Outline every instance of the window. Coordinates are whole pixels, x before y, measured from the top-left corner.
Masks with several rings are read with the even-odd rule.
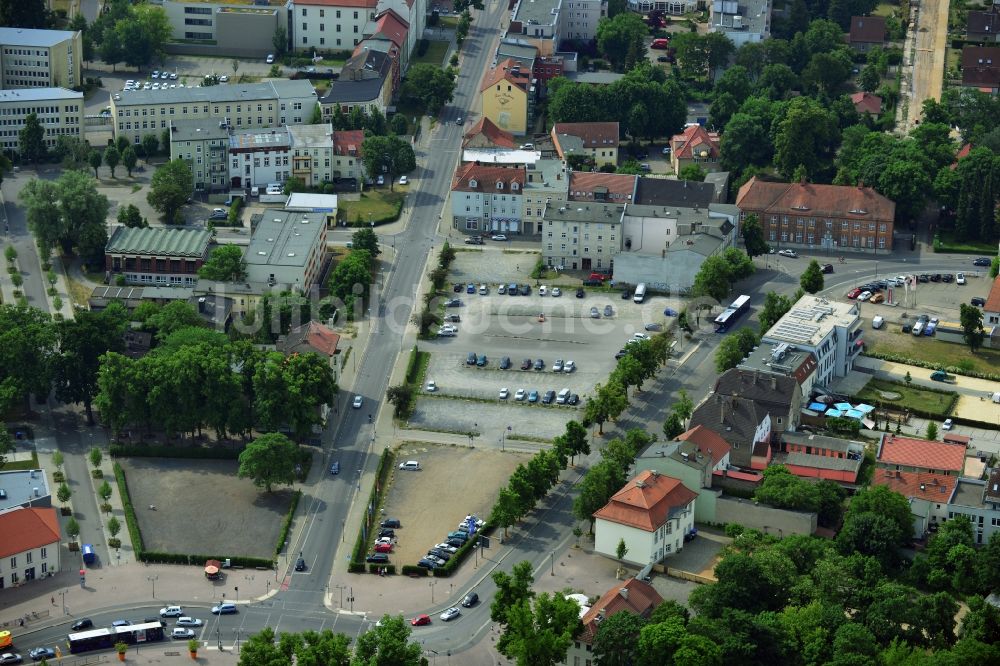
[[[10,567],[12,568],[16,568],[17,566],[17,560],[16,556],[14,556],[10,558]]]

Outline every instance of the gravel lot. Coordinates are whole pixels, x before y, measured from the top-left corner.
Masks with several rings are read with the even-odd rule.
[[[520,436],[550,440],[564,432],[566,421],[582,419],[582,413],[578,408],[539,404],[529,405],[525,403],[495,404],[461,401],[455,399],[417,398],[415,411],[408,423],[409,427],[462,433],[475,432],[480,434],[474,440],[474,445],[495,448],[500,448],[501,435],[509,425],[512,429],[506,439],[516,439]]]
[[[290,505],[292,492],[282,487],[269,494],[258,488],[248,479],[237,479],[238,461],[127,458],[121,460],[146,549],[157,551],[227,556],[240,555],[268,558],[272,556],[282,521]],[[208,507],[220,507],[222,511],[208,512]],[[157,505],[158,511],[148,510],[148,505]]]
[[[530,279],[530,274],[538,259],[540,253],[525,251],[512,251],[504,252],[496,250],[505,244],[501,242],[486,241],[485,246],[456,246],[456,257],[450,268],[449,279],[456,282],[462,281],[483,282],[494,285],[504,282],[508,283],[514,281],[523,282]]]
[[[418,460],[423,470],[416,472],[394,471],[384,507],[384,516],[399,519],[403,527],[396,531],[398,541],[391,559],[396,565],[415,564],[428,550],[445,539],[448,532],[455,530],[462,519],[471,512],[485,520],[495,502],[499,488],[504,485],[517,465],[529,460],[526,454],[440,446],[406,441],[398,451],[397,461]]]

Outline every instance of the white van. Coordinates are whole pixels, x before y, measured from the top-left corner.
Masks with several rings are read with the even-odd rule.
[[[884,318],[881,316],[875,316],[872,320],[872,329],[881,329],[884,324]]]
[[[399,468],[400,470],[413,471],[420,471],[420,465],[418,461],[405,461],[407,462],[400,463]]]
[[[259,186],[255,186],[251,187],[251,196],[254,197],[258,197],[259,195],[260,190]]]
[[[918,322],[913,325],[911,332],[913,336],[919,336],[923,333],[925,324],[922,322]]]
[[[646,283],[639,283],[636,287],[633,297],[633,301],[638,304],[642,303],[644,300],[646,292]]]
[[[558,404],[566,404],[567,401],[571,393],[569,388],[564,388],[557,393],[556,402]]]

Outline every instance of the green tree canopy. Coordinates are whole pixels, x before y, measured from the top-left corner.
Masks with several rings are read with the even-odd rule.
[[[413,171],[416,167],[415,155],[412,145],[408,142],[396,136],[370,136],[362,143],[362,155],[366,173],[372,176],[379,174],[385,175],[392,189],[395,177]]]
[[[251,478],[256,486],[264,488],[266,492],[270,493],[274,484],[290,485],[294,480],[296,463],[300,447],[280,433],[269,433],[260,436],[247,445],[239,457],[239,466],[238,477],[243,478]]]
[[[193,190],[193,177],[189,166],[183,159],[175,159],[157,168],[151,179],[150,186],[150,191],[147,195],[147,200],[152,207],[163,214],[164,222],[173,223],[177,221],[180,208],[185,204],[192,194]]]
[[[440,67],[424,63],[419,63],[411,66],[407,72],[406,79],[401,90],[402,99],[415,102],[425,110],[429,115],[436,116],[445,105],[453,100],[455,85],[455,77],[453,72]]]
[[[812,259],[800,277],[800,286],[806,293],[815,294],[822,290],[824,285],[824,280],[821,268],[817,260]]]
[[[213,249],[208,259],[198,270],[198,274],[201,278],[223,282],[236,282],[245,280],[247,267],[243,255],[243,250],[240,246],[230,245],[223,245]]]
[[[598,50],[606,57],[616,71],[622,71],[630,54],[636,60],[644,56],[646,50],[642,40],[648,35],[648,28],[639,16],[630,12],[625,12],[610,18],[600,20],[597,27],[596,38]]]

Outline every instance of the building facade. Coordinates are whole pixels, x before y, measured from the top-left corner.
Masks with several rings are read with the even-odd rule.
[[[0,89],[27,88],[73,88],[82,85],[81,71],[83,56],[82,33],[78,31],[27,29],[3,27],[0,31]]]
[[[602,166],[616,166],[618,161],[618,152],[620,139],[618,122],[584,122],[582,123],[555,123],[551,129],[550,134],[560,158],[567,162],[571,156],[583,156],[593,161],[598,168]]]
[[[16,153],[20,152],[19,135],[27,116],[33,113],[36,114],[44,130],[44,143],[48,149],[54,148],[59,136],[82,138],[84,133],[85,106],[83,93],[61,88],[31,88],[31,89],[0,90],[0,145],[5,153]]]
[[[113,275],[123,275],[126,283],[159,286],[175,285],[180,286],[193,286],[197,280],[197,272],[206,259],[212,234],[208,230],[157,228],[131,228],[116,226],[106,246],[106,277],[110,280]]]
[[[717,132],[710,132],[700,125],[689,125],[682,133],[672,136],[670,140],[671,154],[670,158],[672,167],[676,175],[680,175],[680,170],[689,165],[695,165],[707,172],[715,171],[720,169],[720,138]]]
[[[516,136],[524,136],[533,117],[535,89],[531,81],[530,68],[513,59],[509,58],[500,62],[488,73],[480,90],[483,117],[487,118],[500,129]]]
[[[124,136],[132,143],[138,144],[147,133],[159,136],[172,120],[208,120],[237,130],[249,128],[268,128],[283,125],[301,125],[312,121],[317,102],[315,92],[309,80],[275,80],[262,83],[244,84],[226,84],[197,88],[178,88],[165,90],[144,90],[122,91],[119,101],[112,98],[111,106],[115,137]]]
[[[525,168],[485,166],[473,163],[459,165],[454,176],[451,193],[453,222],[459,230],[470,232],[488,232],[521,234],[521,216],[523,211],[522,190],[525,180]]]
[[[183,159],[192,171],[194,187],[196,191],[209,191],[227,189],[229,185],[228,152],[229,135],[228,130],[211,121],[193,120],[172,120],[169,125],[170,129],[170,160]]]
[[[566,270],[590,270],[610,268],[614,258],[623,248],[622,231],[625,204],[583,203],[562,200],[552,200],[546,204],[543,214],[542,237],[542,255],[547,265],[558,266]]]
[[[770,247],[804,247],[816,252],[821,249],[875,253],[892,250],[895,203],[868,187],[766,182],[754,177],[740,188],[736,202],[743,220],[748,214],[757,214]]]
[[[247,282],[267,285],[274,292],[292,291],[305,294],[318,280],[325,266],[327,227],[324,214],[287,211],[267,211],[255,220],[254,230],[244,257],[247,267]]]
[[[772,5],[771,0],[714,0],[710,4],[710,30],[725,35],[738,48],[748,43],[758,43],[770,37],[770,29]]]
[[[0,542],[0,589],[17,586],[60,571],[60,533],[59,520],[55,509],[31,507],[13,509],[0,513],[0,532],[5,536]]]
[[[568,666],[593,666],[594,662],[593,647],[600,624],[605,620],[619,613],[624,612],[648,619],[652,613],[664,600],[659,593],[649,584],[635,578],[631,578],[615,586],[599,598],[581,617],[582,631],[576,636],[562,663]]]
[[[565,200],[567,196],[568,180],[565,168],[560,160],[554,159],[540,159],[532,164],[525,165],[526,179],[522,191],[523,210],[522,221],[524,235],[540,235],[542,231],[544,213],[547,202],[551,200]]]
[[[397,60],[383,52],[375,50],[363,50],[354,54],[342,68],[339,79],[332,82],[329,91],[320,101],[324,120],[330,120],[335,113],[345,113],[357,106],[367,113],[377,110],[385,114],[390,104],[395,89],[393,84],[398,78]]]
[[[572,40],[588,41],[596,39],[597,26],[600,20],[608,17],[607,0],[563,0],[560,4],[558,12],[558,31],[559,41]]]
[[[284,128],[272,128],[260,130],[243,130],[230,132],[228,139],[228,157],[230,185],[232,189],[250,188],[254,186],[263,187],[270,183],[283,183],[292,173],[292,166],[290,162],[291,142],[290,132]]]
[[[364,29],[368,22],[374,20],[376,14],[377,0],[294,0],[291,4],[291,35],[294,49],[298,51],[326,50],[346,50],[351,51],[364,39]]]

